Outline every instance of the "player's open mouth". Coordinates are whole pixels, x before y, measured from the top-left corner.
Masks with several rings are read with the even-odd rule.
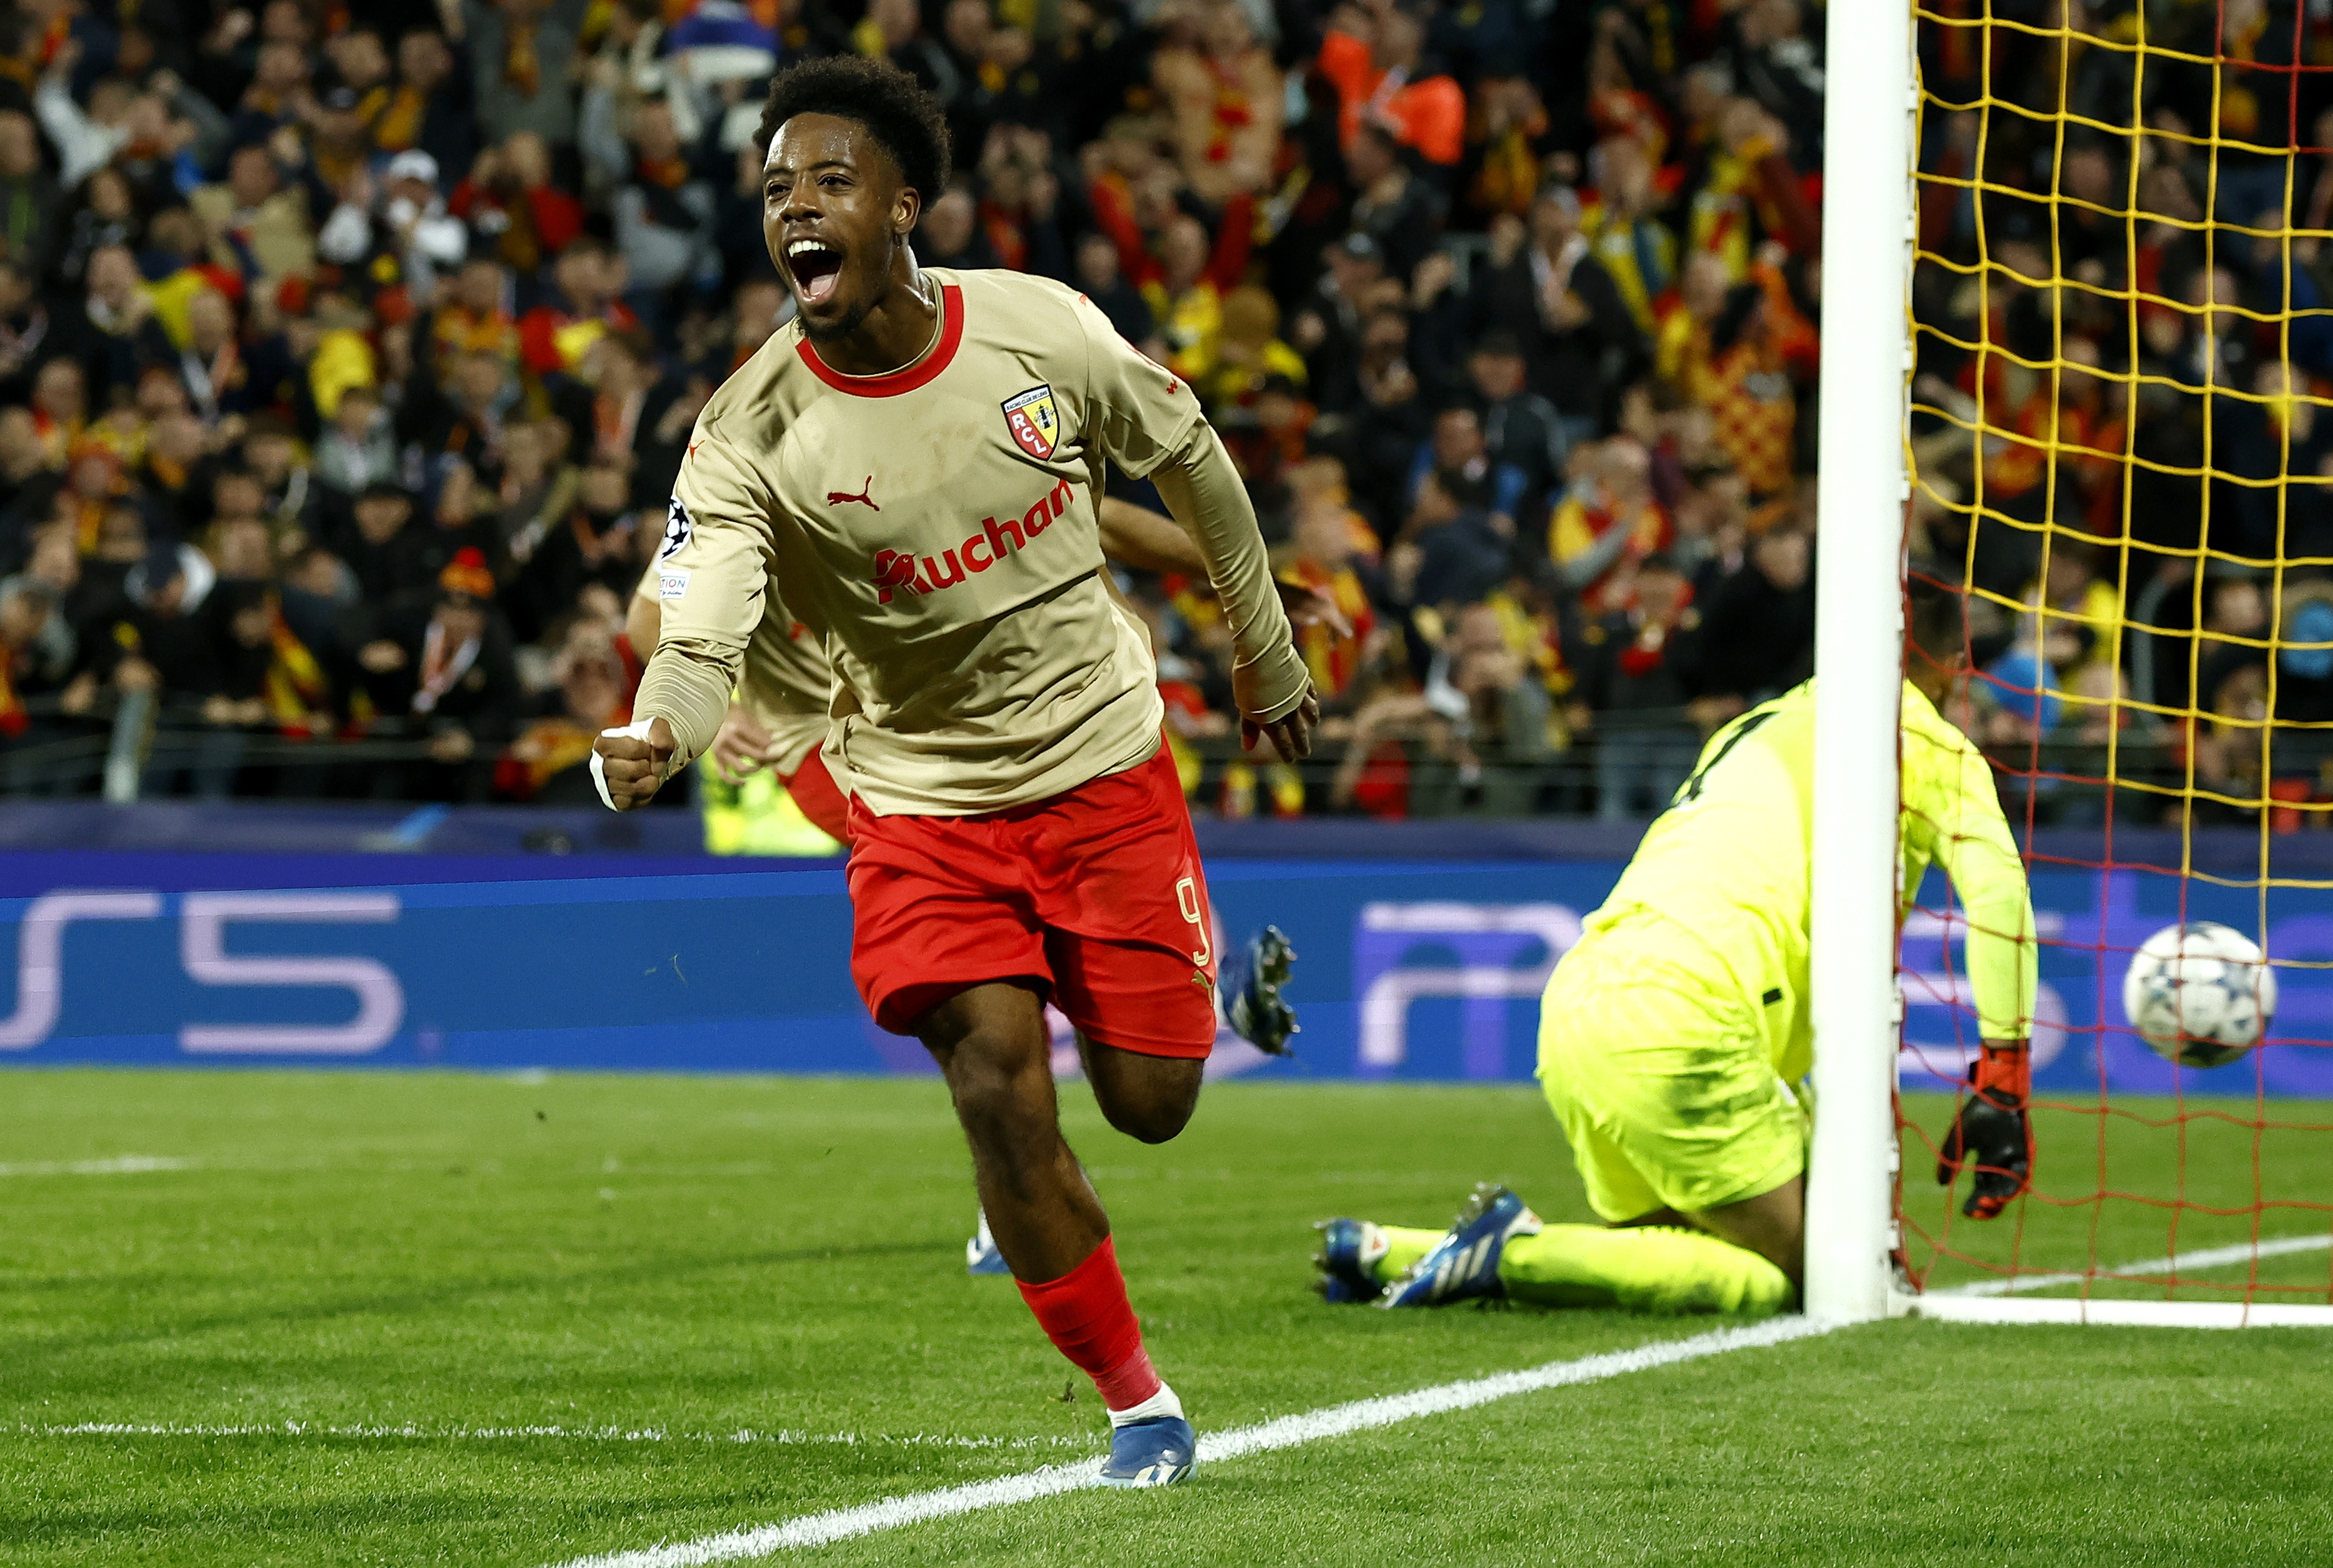
[[[831,296],[839,282],[839,273],[844,259],[841,253],[817,240],[799,239],[790,243],[785,253],[786,263],[793,279],[798,295],[805,305],[817,305]]]

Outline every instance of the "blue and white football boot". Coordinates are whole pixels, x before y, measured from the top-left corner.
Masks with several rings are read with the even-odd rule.
[[[1112,1411],[1111,1452],[1098,1473],[1101,1484],[1118,1487],[1162,1487],[1181,1481],[1191,1474],[1196,1461],[1196,1437],[1171,1388],[1162,1383],[1158,1392],[1142,1404],[1126,1411]]]
[[[1224,999],[1224,1020],[1234,1033],[1270,1056],[1290,1055],[1289,1038],[1300,1030],[1294,1008],[1282,998],[1282,989],[1289,982],[1296,955],[1285,936],[1276,926],[1267,924],[1250,938],[1238,951],[1226,955],[1219,973],[1218,994]]]
[[[1339,1304],[1376,1301],[1384,1290],[1373,1271],[1388,1249],[1388,1244],[1379,1227],[1368,1221],[1340,1217],[1315,1223],[1320,1237],[1320,1247],[1312,1260],[1320,1276],[1315,1286],[1328,1303]]]
[[[995,1245],[984,1209],[979,1215],[976,1235],[966,1243],[966,1273],[974,1276],[1009,1276],[1011,1270]]]
[[[1503,1246],[1512,1236],[1538,1234],[1544,1224],[1514,1193],[1499,1184],[1479,1184],[1442,1240],[1399,1277],[1378,1301],[1381,1307],[1424,1306],[1503,1294],[1497,1267]]]

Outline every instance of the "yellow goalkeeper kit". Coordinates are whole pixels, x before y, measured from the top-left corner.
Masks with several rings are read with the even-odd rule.
[[[1542,1087],[1573,1151],[1592,1207],[1607,1220],[1627,1220],[1666,1208],[1689,1213],[1743,1200],[1781,1185],[1804,1170],[1808,1109],[1795,1086],[1811,1067],[1813,1045],[1808,1013],[1814,686],[1812,681],[1743,714],[1714,734],[1668,810],[1652,825],[1614,892],[1552,973],[1543,999],[1538,1067]],[[2027,880],[1983,758],[1909,682],[1902,697],[1900,827],[1903,895],[1908,903],[1931,863],[1944,865],[1966,916],[1967,970],[1985,1039],[2022,1039],[2033,1009],[2037,956]]]

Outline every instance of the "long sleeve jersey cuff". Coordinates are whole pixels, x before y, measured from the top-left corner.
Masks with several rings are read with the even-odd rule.
[[[660,641],[641,681],[632,709],[635,720],[663,717],[675,737],[676,749],[666,777],[678,773],[710,747],[726,713],[741,655],[688,637]]]
[[[1234,668],[1254,705],[1246,717],[1269,723],[1295,711],[1309,689],[1309,672],[1293,644],[1293,635],[1272,579],[1268,555],[1239,473],[1210,425],[1195,423],[1186,439],[1151,476],[1176,519],[1191,531],[1207,564],[1208,575],[1223,605],[1234,638]]]

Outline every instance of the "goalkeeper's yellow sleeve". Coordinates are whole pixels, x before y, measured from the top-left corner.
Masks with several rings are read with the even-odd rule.
[[[1904,694],[1902,771],[1904,887],[1907,906],[1930,863],[1942,864],[1967,918],[1967,967],[1983,1037],[1990,1040],[2025,1039],[2033,1016],[2038,970],[2035,926],[2025,868],[2002,811],[1990,768],[1970,741],[1939,714],[1928,699],[1907,683]]]

